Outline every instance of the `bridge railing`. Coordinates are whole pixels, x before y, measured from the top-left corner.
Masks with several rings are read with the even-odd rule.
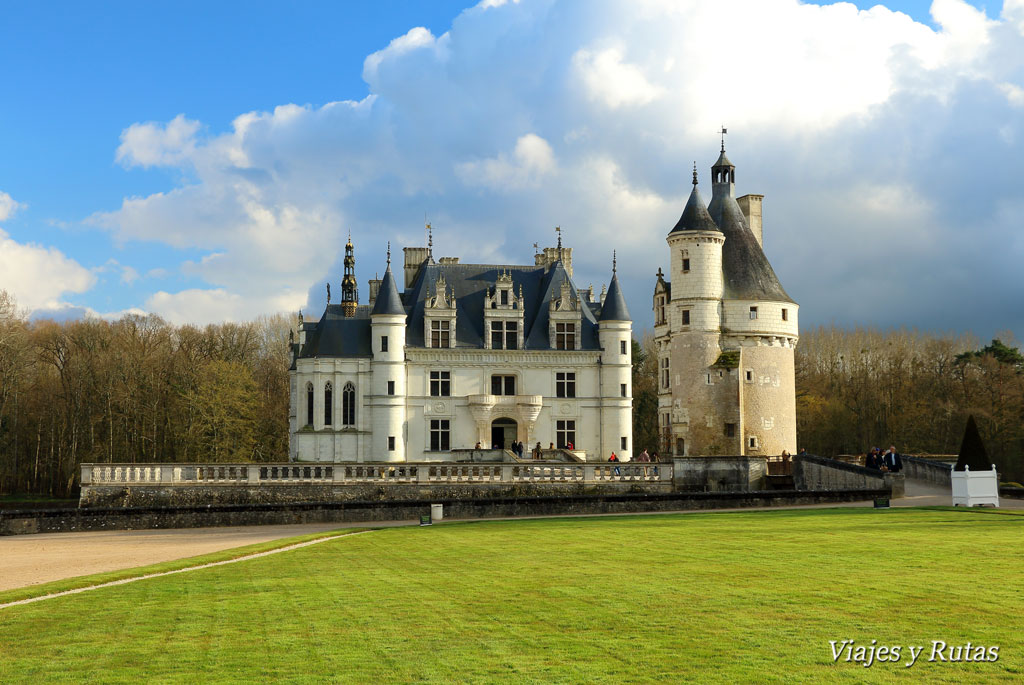
[[[83,486],[124,485],[184,486],[195,485],[257,485],[322,484],[336,485],[373,483],[378,484],[504,483],[562,483],[672,482],[673,469],[672,463],[575,463],[538,461],[526,463],[293,463],[265,464],[81,464],[81,482]]]

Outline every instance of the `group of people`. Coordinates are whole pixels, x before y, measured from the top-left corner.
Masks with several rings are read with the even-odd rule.
[[[896,451],[895,447],[891,445],[884,453],[877,447],[873,447],[866,455],[864,464],[867,468],[880,471],[896,473],[902,470],[902,460],[900,454]]]

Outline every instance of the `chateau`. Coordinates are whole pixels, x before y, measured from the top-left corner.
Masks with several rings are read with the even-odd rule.
[[[659,376],[659,428],[665,453],[677,456],[748,455],[778,455],[784,450],[796,453],[796,429],[794,352],[798,339],[797,304],[787,295],[762,250],[762,195],[735,196],[735,167],[725,155],[724,137],[721,154],[712,168],[712,200],[706,207],[698,190],[696,165],[693,174],[693,189],[679,221],[666,237],[670,251],[669,278],[659,269],[654,290],[655,333]]]
[[[432,247],[405,247],[401,286],[391,270],[390,247],[384,277],[369,281],[369,303],[359,304],[353,242],[346,244],[341,303],[328,305],[318,321],[300,323],[290,374],[290,459],[294,461],[345,462],[451,461],[458,457],[452,450],[509,446],[521,440],[527,453],[538,441],[545,449],[552,443],[590,461],[605,461],[613,451],[625,462],[632,452],[631,321],[614,268],[608,291],[595,301],[592,289],[581,290],[572,282],[572,248],[562,248],[560,236],[557,246],[536,254],[532,265],[461,264],[458,257],[433,258]]]

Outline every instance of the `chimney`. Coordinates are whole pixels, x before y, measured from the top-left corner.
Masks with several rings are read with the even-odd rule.
[[[762,203],[764,196],[757,194],[749,194],[737,198],[737,202],[747,221],[748,226],[755,237],[759,245],[763,248],[762,226]]]

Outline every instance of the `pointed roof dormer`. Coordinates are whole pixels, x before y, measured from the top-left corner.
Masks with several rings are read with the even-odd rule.
[[[599,322],[614,321],[623,321],[630,322],[631,318],[617,278],[616,258],[613,250],[613,274],[601,311]]]
[[[669,234],[688,230],[701,231],[720,231],[708,212],[698,189],[698,181],[695,161],[692,180],[693,188],[680,219]]]
[[[381,282],[371,315],[406,315],[405,310],[400,297],[398,293],[394,278],[392,274],[390,262],[390,243],[388,243],[387,266],[385,274]]]

